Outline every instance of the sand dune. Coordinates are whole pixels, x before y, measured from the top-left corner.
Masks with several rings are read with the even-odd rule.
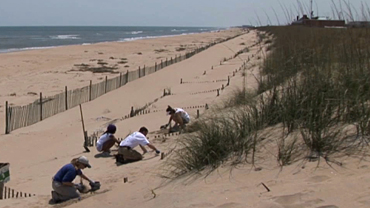
[[[271,150],[261,154],[266,160],[253,167],[247,164],[232,168],[226,164],[207,177],[201,176],[186,177],[171,182],[159,176],[166,170],[165,162],[151,152],[142,161],[126,165],[117,166],[112,158],[93,157],[98,153],[93,149],[91,153],[82,153],[82,134],[79,108],[74,108],[33,125],[17,130],[8,135],[0,135],[0,159],[11,163],[11,181],[5,185],[12,188],[37,195],[30,198],[5,200],[0,202],[1,207],[47,207],[51,189],[51,178],[60,167],[76,156],[85,155],[90,159],[93,168],[83,172],[102,183],[102,188],[96,194],[84,195],[81,201],[73,200],[53,207],[104,207],[108,208],[119,207],[176,207],[180,208],[201,207],[234,208],[242,207],[265,208],[288,208],[309,207],[324,208],[347,207],[367,207],[370,202],[369,189],[366,185],[370,178],[367,170],[369,165],[367,161],[360,161],[353,158],[343,158],[343,167],[334,166],[335,170],[323,162],[318,168],[316,163],[296,163],[281,170],[274,158],[273,146],[274,138],[269,138]],[[155,112],[153,110],[164,110],[168,104],[175,107],[189,107],[207,104],[211,107],[219,104],[230,95],[232,91],[242,86],[244,81],[239,70],[234,77],[233,72],[241,66],[246,59],[259,51],[259,46],[255,46],[245,53],[234,59],[224,62],[220,66],[220,61],[249,45],[253,45],[257,41],[255,31],[215,46],[188,59],[130,83],[91,102],[83,104],[85,124],[89,133],[103,129],[108,122],[115,120],[118,129],[117,136],[122,137],[142,126],[147,126],[151,132],[149,138],[161,150],[168,153],[176,144],[177,139],[187,139],[182,136],[171,136],[165,139],[153,139],[159,134],[155,133],[168,119],[163,111]],[[123,116],[128,114],[131,106],[141,106],[161,96],[164,88],[170,88],[173,95],[164,97],[150,107],[151,113],[122,120]],[[248,69],[246,82],[249,88],[257,87],[255,79],[251,74],[257,75],[260,62],[257,55],[250,60],[255,66]],[[216,80],[227,79],[227,75],[231,77],[230,85],[220,92],[219,97],[214,90],[227,82],[212,82]],[[188,111],[194,120],[197,108],[190,108]],[[180,84],[180,78],[191,83]],[[123,177],[128,177],[128,183],[123,182]],[[265,184],[271,191],[267,191],[261,183]],[[207,112],[203,107],[200,112]],[[96,50],[101,50],[99,44]],[[218,34],[213,34],[215,39]],[[212,113],[210,108],[207,113]]]

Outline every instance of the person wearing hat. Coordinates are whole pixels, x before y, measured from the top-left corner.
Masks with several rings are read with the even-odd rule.
[[[91,184],[95,182],[87,177],[87,176],[83,174],[81,170],[85,169],[86,167],[91,168],[89,161],[85,156],[80,156],[80,157],[72,159],[71,163],[64,165],[55,175],[52,179],[52,187],[53,191],[51,193],[53,202],[57,203],[71,199],[80,197],[80,195],[77,191],[78,184],[74,184],[73,182],[77,175],[86,180]]]
[[[168,124],[165,125],[165,127],[170,126],[169,131],[170,132],[176,131],[179,127],[183,129],[187,123],[188,124],[190,121],[190,117],[188,113],[184,110],[180,108],[173,108],[170,106],[168,106],[166,110],[168,116],[169,114],[170,116]],[[171,121],[174,121],[175,123],[173,127],[171,129]]]
[[[143,155],[148,152],[144,146],[147,146],[152,149],[157,153],[155,154],[159,154],[160,152],[154,145],[150,143],[146,137],[148,133],[148,129],[145,127],[141,127],[138,131],[131,134],[124,139],[120,144],[120,146],[118,150],[118,154],[116,156],[116,161],[121,163],[125,163],[138,161],[143,159]],[[137,151],[133,149],[137,146],[140,146],[143,152],[143,154],[141,154]]]
[[[99,152],[103,152],[103,154],[108,154],[109,156],[111,147],[116,143],[119,145],[120,143],[116,137],[114,135],[116,131],[116,126],[112,124],[109,124],[106,131],[102,134],[97,142],[96,147]]]

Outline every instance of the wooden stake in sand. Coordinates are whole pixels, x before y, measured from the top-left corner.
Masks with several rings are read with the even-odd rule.
[[[127,183],[128,181],[128,177],[124,177],[124,183]]]
[[[9,132],[9,112],[8,101],[6,101],[5,106],[6,110],[5,108],[5,115],[6,113],[5,117],[6,119],[5,126],[5,134],[9,134],[10,130]]]
[[[85,132],[84,120],[83,117],[82,106],[83,105],[79,104],[80,108],[80,111],[82,124],[84,139],[84,143],[83,147],[85,148],[86,152],[90,152],[90,151],[87,145],[87,136]]]
[[[270,190],[262,181],[261,185],[262,184],[269,193],[270,191]]]
[[[65,110],[68,110],[68,90],[66,85],[65,88]]]
[[[4,199],[3,198],[4,184],[3,182],[0,182],[0,200]]]
[[[39,100],[40,104],[40,121],[42,121],[42,94],[40,91],[40,102]]]

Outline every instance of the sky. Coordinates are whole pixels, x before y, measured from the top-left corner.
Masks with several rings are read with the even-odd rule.
[[[197,26],[226,27],[242,25],[269,25],[284,24],[289,22],[295,17],[301,14],[299,5],[306,5],[305,12],[309,7],[310,0],[0,0],[0,26]],[[362,16],[370,17],[370,12],[369,7],[362,7],[361,4],[367,1],[361,0],[314,0],[313,9],[315,15],[333,17],[333,1],[336,2],[339,11],[340,4],[337,2],[342,2],[343,13],[346,17],[350,16],[347,7],[344,2],[350,2],[352,9],[352,16],[359,20]],[[360,8],[365,8],[367,15],[361,15],[366,12]]]

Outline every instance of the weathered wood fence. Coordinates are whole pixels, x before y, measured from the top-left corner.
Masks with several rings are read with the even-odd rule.
[[[95,99],[111,91],[119,88],[129,82],[153,73],[170,65],[182,61],[219,43],[224,42],[242,35],[239,34],[216,42],[213,42],[205,46],[197,48],[194,50],[183,55],[176,56],[154,64],[154,66],[148,67],[145,66],[134,71],[127,71],[126,73],[122,73],[118,76],[110,79],[106,77],[104,81],[94,84],[93,85],[91,80],[89,85],[78,89],[68,90],[67,86],[65,87],[65,91],[56,95],[45,97],[44,98],[40,92],[40,97],[32,103],[22,106],[9,106],[6,100],[5,121],[5,133],[8,134],[13,130],[32,125],[47,118],[72,108],[78,105]]]

